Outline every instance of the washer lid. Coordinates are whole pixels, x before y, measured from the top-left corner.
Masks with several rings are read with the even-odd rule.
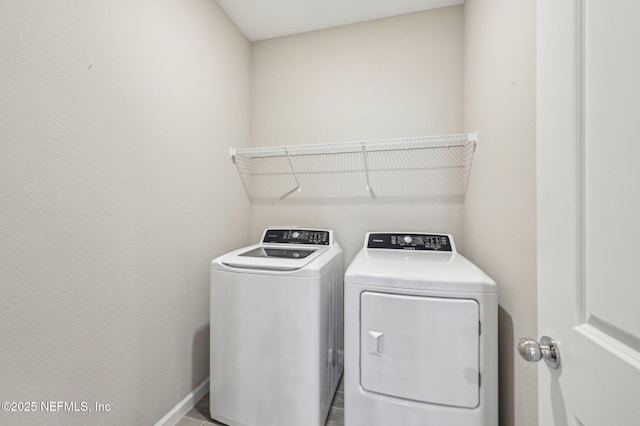
[[[296,259],[303,259],[314,253],[317,249],[293,249],[261,246],[239,254],[238,256],[257,258],[273,258]]]
[[[495,282],[479,268],[461,255],[454,252],[439,252],[392,250],[362,249],[352,261],[345,274],[345,284],[356,284],[424,290],[429,290],[453,292],[473,292],[492,293],[496,292]]]
[[[270,270],[283,271],[293,271],[303,268],[323,253],[328,250],[329,246],[295,246],[291,245],[284,247],[280,245],[259,244],[232,252],[221,258],[221,263],[227,266],[248,269]]]

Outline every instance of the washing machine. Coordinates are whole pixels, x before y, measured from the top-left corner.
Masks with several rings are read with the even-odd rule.
[[[408,232],[367,233],[363,249],[358,252],[345,273],[345,426],[385,426],[390,424],[408,426],[498,426],[497,290],[495,282],[481,270],[457,252],[451,235]]]
[[[213,419],[231,426],[324,426],[344,365],[343,334],[343,295],[344,261],[343,253],[330,230],[269,228],[264,231],[260,243],[233,251],[212,261],[210,271],[210,414]]]

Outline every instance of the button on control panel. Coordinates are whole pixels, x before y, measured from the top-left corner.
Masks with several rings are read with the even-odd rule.
[[[330,238],[329,231],[322,230],[300,229],[267,229],[265,232],[262,243],[293,244],[326,245],[330,245]]]
[[[436,251],[453,252],[452,243],[449,236],[445,234],[421,234],[381,233],[372,233],[368,235],[367,248],[372,249],[388,249],[409,250],[432,251]]]

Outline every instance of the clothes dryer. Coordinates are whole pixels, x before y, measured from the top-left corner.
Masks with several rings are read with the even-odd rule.
[[[343,253],[330,230],[269,228],[264,232],[260,243],[228,253],[211,262],[210,414],[212,418],[231,426],[320,426],[324,424],[343,369],[343,290],[344,266]]]
[[[497,293],[494,281],[457,252],[451,234],[391,233],[367,233],[364,246],[351,263],[345,274],[345,426],[379,426],[393,424],[409,426],[498,426],[497,363]]]

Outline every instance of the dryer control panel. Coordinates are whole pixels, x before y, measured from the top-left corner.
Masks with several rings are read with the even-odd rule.
[[[450,252],[454,251],[453,246],[453,242],[450,236],[446,234],[399,233],[367,233],[366,249],[388,249],[409,250],[432,251],[437,251]]]
[[[265,230],[262,241],[263,243],[282,244],[297,244],[320,245],[328,245],[332,244],[332,238],[331,231],[325,230],[299,229],[297,228],[290,229],[268,228],[270,229]]]

